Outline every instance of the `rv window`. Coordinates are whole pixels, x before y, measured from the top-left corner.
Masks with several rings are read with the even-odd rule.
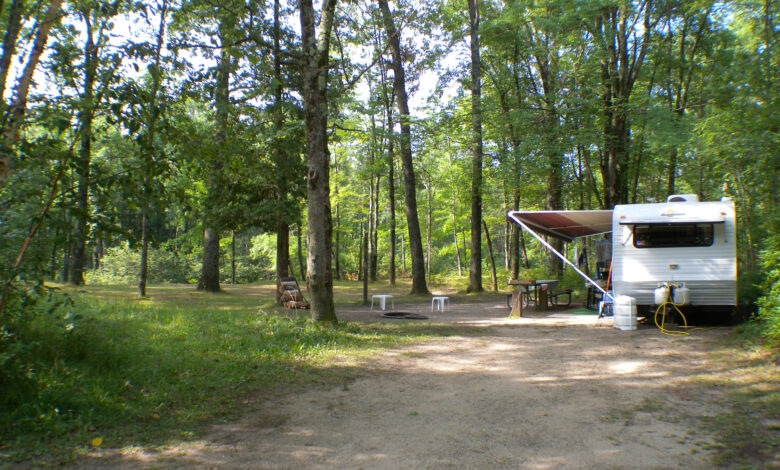
[[[633,231],[633,243],[635,247],[640,248],[673,247],[692,247],[711,246],[713,243],[713,224],[653,224],[651,225],[635,225]]]

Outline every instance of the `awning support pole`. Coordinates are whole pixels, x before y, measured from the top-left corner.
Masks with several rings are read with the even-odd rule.
[[[524,223],[514,216],[513,212],[509,212],[507,216],[529,233],[564,262],[574,269],[577,273],[605,295],[608,298],[612,301],[614,301],[613,296],[600,286],[597,283],[578,268],[569,260],[565,256],[560,253],[541,237]]]

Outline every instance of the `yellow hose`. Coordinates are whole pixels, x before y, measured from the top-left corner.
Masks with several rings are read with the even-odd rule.
[[[655,317],[654,318],[656,326],[660,329],[662,333],[671,336],[688,336],[691,334],[685,331],[673,330],[669,330],[664,327],[665,320],[666,314],[666,306],[671,305],[679,313],[683,320],[684,324],[684,328],[688,328],[687,320],[676,304],[672,302],[667,301],[659,306],[655,313]],[[663,308],[663,313],[661,317],[661,324],[658,323],[658,319],[659,313]]]
[[[680,315],[683,320],[684,325],[683,328],[688,328],[687,319],[675,303],[667,300],[667,301],[660,305],[655,312],[654,319],[656,326],[660,329],[662,333],[671,336],[687,336],[691,335],[687,331],[669,330],[664,327],[666,314],[666,306],[671,305]],[[663,308],[663,312],[660,325],[658,322],[658,317],[659,313]],[[669,287],[679,288],[680,287],[674,284],[670,284]],[[670,299],[672,296],[671,289],[669,293]]]

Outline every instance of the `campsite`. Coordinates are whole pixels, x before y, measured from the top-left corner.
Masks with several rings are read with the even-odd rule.
[[[780,78],[778,2],[746,0],[375,0],[0,0],[0,468],[507,468],[534,469],[780,468]]]

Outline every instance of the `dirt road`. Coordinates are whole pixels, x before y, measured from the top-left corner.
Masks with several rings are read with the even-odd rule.
[[[540,469],[711,468],[708,436],[694,417],[716,413],[723,397],[715,390],[697,388],[689,377],[707,371],[709,351],[728,329],[701,330],[686,338],[667,337],[650,327],[628,332],[612,328],[609,320],[597,324],[593,317],[560,315],[507,320],[495,305],[470,305],[431,315],[432,319],[475,325],[475,334],[444,338],[389,352],[373,360],[374,372],[342,387],[290,395],[266,403],[237,422],[217,426],[201,440],[154,453],[132,451],[111,462],[125,468],[257,468],[280,469],[314,468],[431,469]],[[354,320],[376,319],[376,313],[357,309],[339,313]]]

